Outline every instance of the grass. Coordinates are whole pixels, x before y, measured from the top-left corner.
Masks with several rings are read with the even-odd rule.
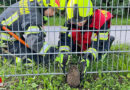
[[[50,17],[48,20],[47,24],[45,25],[50,26],[59,26],[64,25],[65,20],[66,21],[65,17],[61,16],[63,17],[59,17],[58,16],[54,17]],[[117,19],[115,18],[112,19],[112,25],[130,25],[130,17],[128,18],[122,18],[118,17]]]
[[[112,25],[130,25],[130,17],[128,18],[122,18],[118,17],[117,19],[115,18],[112,19]]]
[[[73,88],[69,86],[66,82],[65,75],[49,75],[31,76],[12,77],[4,77],[4,75],[11,74],[33,74],[54,72],[54,68],[54,64],[50,65],[51,66],[50,70],[46,68],[43,68],[43,65],[39,65],[39,69],[37,65],[32,68],[21,66],[23,65],[15,66],[14,64],[10,64],[9,60],[5,59],[0,61],[0,75],[2,75],[3,81],[6,85],[2,88],[10,89],[14,89],[19,90],[19,89],[28,90],[32,89],[45,90],[77,90],[81,89],[90,90],[129,90],[130,88],[130,73],[127,72],[123,73],[102,73],[102,71],[115,71],[126,70],[130,71],[130,60],[129,55],[130,57],[130,52],[126,53],[112,53],[108,54],[106,58],[103,60],[96,62],[92,62],[92,65],[88,68],[88,72],[94,71],[98,71],[98,73],[96,74],[87,74],[87,75],[81,83],[79,87],[77,88]],[[112,46],[111,51],[116,51],[121,50],[119,51],[129,50],[130,45],[115,45],[117,46]],[[77,58],[73,58],[72,60],[77,62]],[[58,71],[59,73],[59,69],[56,69],[55,67],[57,73]]]
[[[61,16],[63,17],[54,16],[56,17],[49,17],[48,22],[45,24],[48,26],[60,26],[64,25],[65,21],[66,21],[65,17]]]

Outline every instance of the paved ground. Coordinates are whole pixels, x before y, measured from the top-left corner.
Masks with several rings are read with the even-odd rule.
[[[112,26],[110,30],[111,31],[111,35],[115,36],[115,40],[114,44],[120,43],[118,44],[122,43],[126,43],[130,44],[130,26]]]
[[[129,26],[125,25],[126,26],[112,26],[110,30],[111,35],[115,36],[115,40],[114,44],[118,44],[117,43],[119,44],[126,43],[130,44],[130,24]],[[44,28],[46,29],[45,30],[50,32],[47,32],[46,40],[49,44],[53,45],[57,45],[59,38],[58,39],[59,35],[59,32],[56,31],[60,31],[60,26],[50,26],[52,27],[48,26]],[[51,32],[51,31],[55,31],[56,32]]]

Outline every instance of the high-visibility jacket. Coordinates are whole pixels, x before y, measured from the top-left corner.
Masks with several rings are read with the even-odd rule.
[[[43,33],[42,28],[41,28],[44,23],[44,20],[47,18],[43,18],[44,14],[45,7],[38,2],[41,0],[20,0],[20,1],[8,7],[0,16],[0,23],[6,26],[17,35],[21,38],[24,39],[31,49],[36,52],[41,53],[46,53],[49,48],[49,44],[48,46],[46,42],[45,44],[45,33]],[[1,32],[0,35],[1,40],[8,41],[16,41],[16,39],[15,39],[6,32]]]
[[[75,45],[80,46],[81,50],[81,51],[90,52],[91,52],[91,53],[96,60],[97,56],[97,50],[99,51],[103,51],[108,50],[109,44],[110,46],[109,37],[109,31],[111,18],[113,17],[111,13],[107,11],[103,10],[101,10],[97,9],[96,11],[95,9],[93,16],[90,17],[89,24],[87,22],[83,27],[79,27],[74,24],[73,25],[70,21],[70,23],[65,23],[64,27],[63,27],[60,29],[65,31],[66,29],[71,30],[73,31],[61,32],[60,35],[60,40],[58,46],[59,44],[59,50],[62,51],[60,50],[67,51],[77,51],[75,47],[75,50],[73,49]],[[82,30],[87,30],[85,31]],[[80,31],[77,31],[78,30]],[[95,30],[97,31],[94,31]]]

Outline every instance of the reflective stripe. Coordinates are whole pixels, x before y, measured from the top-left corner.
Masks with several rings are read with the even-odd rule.
[[[87,65],[88,68],[90,63],[89,59],[86,59]]]
[[[92,36],[92,41],[97,41],[97,33],[93,33]]]
[[[71,37],[71,32],[69,32],[68,37]]]
[[[17,20],[18,20],[19,16],[17,12],[14,13],[14,14],[7,19],[2,21],[1,24],[10,26],[11,24]]]
[[[85,62],[85,59],[82,59],[81,62]]]
[[[56,61],[60,63],[61,67],[63,67],[63,63],[62,65],[63,61],[64,54],[58,54],[58,55],[55,60]]]
[[[56,56],[55,61],[59,62],[62,68],[63,66],[63,64],[64,54],[59,53],[57,57]],[[69,57],[65,59],[67,59],[66,65],[68,65],[69,62],[71,57],[70,55],[66,55]]]
[[[30,32],[25,32],[26,36],[28,34],[36,33],[39,33],[40,30],[38,26],[31,26],[26,30]]]
[[[70,47],[68,46],[60,46],[59,49],[59,51],[69,51],[70,49]]]
[[[50,45],[47,44],[47,42],[44,42],[43,46],[40,51],[39,53],[41,54],[46,53],[47,53],[48,49],[49,51]],[[44,54],[44,56],[45,56],[45,55]]]
[[[48,17],[47,16],[43,16],[43,18],[46,22],[48,19]]]
[[[20,15],[27,14],[31,13],[30,12],[28,6],[28,0],[20,0],[19,4],[20,10]]]
[[[16,57],[16,61],[17,65],[19,63],[21,63],[22,59],[18,57]]]
[[[67,30],[69,28],[67,27],[60,27],[64,30]]]
[[[35,63],[33,62],[34,61],[29,58],[27,58],[26,61],[27,62],[23,65],[31,67],[34,66]]]
[[[108,17],[108,13],[107,15],[108,11],[104,10],[101,10],[99,9],[101,12],[105,17],[106,18]]]
[[[87,66],[88,67],[89,67],[89,63],[90,63],[89,59],[84,60],[86,59],[82,59],[81,62],[86,62]]]
[[[10,36],[9,34],[5,33],[0,33],[0,39],[7,41],[15,41],[16,39],[15,38]]]
[[[99,33],[99,40],[108,40],[108,34],[110,33],[107,32],[105,33]]]
[[[86,64],[85,68],[83,72],[86,73],[87,69],[88,68],[90,63],[89,59],[84,60],[86,59],[82,59],[81,62],[87,63]]]
[[[25,62],[27,62],[23,65],[28,66],[33,66],[34,64],[33,60],[32,60],[29,58],[27,58]],[[16,62],[17,66],[20,66],[22,61],[22,59],[18,57],[16,57]],[[25,59],[24,58],[24,60],[25,60]]]
[[[0,47],[4,48],[2,47],[8,47],[6,42],[5,44],[3,41],[4,40],[0,40]]]
[[[98,57],[98,53],[96,49],[94,48],[90,48],[85,52],[89,52],[94,56],[94,60]]]
[[[60,31],[63,33],[67,33],[66,32],[68,29],[68,27],[61,27]]]
[[[87,66],[85,68],[84,73],[86,73],[88,66],[89,68],[89,63],[90,63],[88,59],[86,59],[86,64]]]

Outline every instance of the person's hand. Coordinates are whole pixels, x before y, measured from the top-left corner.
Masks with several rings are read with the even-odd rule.
[[[89,59],[84,60],[86,59],[82,59],[80,62],[80,67],[81,71],[80,75],[82,80],[84,78],[87,71],[87,69],[89,66]]]
[[[54,16],[55,12],[53,8],[49,8],[45,10],[44,13],[45,16]]]
[[[62,69],[65,74],[65,70],[66,64],[67,66],[70,59],[70,55],[66,54],[59,53],[56,58],[55,60],[56,60]]]

